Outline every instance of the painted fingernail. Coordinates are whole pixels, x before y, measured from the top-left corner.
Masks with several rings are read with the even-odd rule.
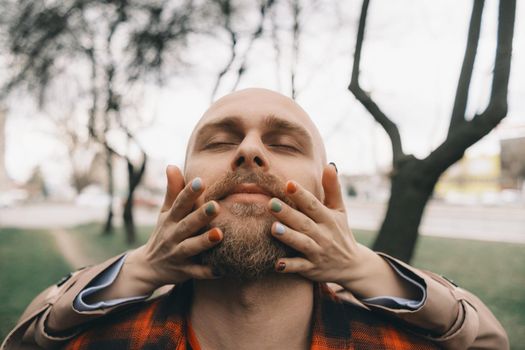
[[[337,174],[338,172],[338,170],[336,164],[333,162],[328,163],[333,166],[336,171]]]
[[[201,190],[202,186],[202,181],[200,177],[198,177],[194,179],[191,184],[191,188],[193,192],[197,192]]]
[[[215,214],[216,213],[216,209],[214,204],[215,203],[211,202],[209,203],[208,203],[205,209],[205,213],[207,216],[211,216]]]
[[[284,270],[286,267],[286,263],[282,261],[281,261],[277,264],[276,269],[276,270],[280,272],[284,271]]]
[[[297,191],[297,187],[295,183],[292,181],[288,181],[286,187],[286,192],[289,194],[293,194]]]
[[[282,210],[282,206],[280,202],[276,199],[272,199],[271,202],[271,206],[270,206],[272,211],[275,212],[280,212]]]
[[[214,243],[220,241],[222,238],[220,230],[217,228],[213,228],[213,229],[209,231],[208,236],[209,241]]]
[[[276,234],[281,235],[283,235],[284,234],[286,229],[285,230],[285,226],[278,222],[277,222],[275,226],[275,230]]]

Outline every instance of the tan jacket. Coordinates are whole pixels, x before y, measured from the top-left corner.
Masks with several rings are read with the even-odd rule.
[[[349,292],[336,285],[330,285],[341,298],[367,309],[383,313],[406,322],[407,328],[438,343],[445,349],[509,349],[508,337],[501,325],[490,311],[476,296],[454,285],[442,277],[431,272],[416,269],[388,256],[382,255],[386,259],[397,262],[421,278],[426,285],[427,296],[423,305],[415,311],[394,309],[362,303]],[[122,256],[117,256],[98,265],[75,272],[67,281],[59,286],[53,285],[38,295],[26,309],[15,327],[7,336],[1,346],[0,350],[23,349],[49,349],[56,348],[77,334],[90,321],[125,307],[125,305],[85,312],[79,312],[73,308],[73,302],[77,295],[99,274]],[[49,329],[61,331],[50,334]],[[164,288],[164,293],[169,289]]]

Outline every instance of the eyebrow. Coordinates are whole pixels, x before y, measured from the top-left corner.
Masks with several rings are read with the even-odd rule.
[[[264,123],[267,130],[272,131],[279,131],[280,133],[293,134],[299,137],[299,141],[305,140],[310,146],[311,142],[311,137],[310,133],[306,131],[303,127],[298,124],[289,121],[281,118],[279,118],[274,115],[270,115],[265,118]]]
[[[225,131],[231,133],[238,134],[242,134],[242,122],[240,118],[234,116],[230,116],[221,119],[217,121],[204,125],[197,133],[195,139],[196,144],[204,137],[210,133],[221,131]]]

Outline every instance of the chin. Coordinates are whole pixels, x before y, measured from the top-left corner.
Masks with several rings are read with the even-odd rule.
[[[208,265],[226,277],[247,281],[256,280],[273,273],[276,261],[280,258],[298,255],[294,250],[272,237],[270,232],[272,224],[275,220],[263,204],[262,209],[259,204],[249,203],[235,203],[231,208],[230,215],[219,215],[214,222],[214,226],[218,227],[224,232],[224,239],[220,244],[201,254],[200,259],[201,263]]]

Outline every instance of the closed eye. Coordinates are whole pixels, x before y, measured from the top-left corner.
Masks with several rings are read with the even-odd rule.
[[[230,147],[237,146],[237,144],[232,142],[211,142],[213,143],[206,144],[203,149],[212,149]]]
[[[269,147],[283,150],[295,152],[296,152],[300,151],[295,147],[291,145],[283,144],[270,144]]]

